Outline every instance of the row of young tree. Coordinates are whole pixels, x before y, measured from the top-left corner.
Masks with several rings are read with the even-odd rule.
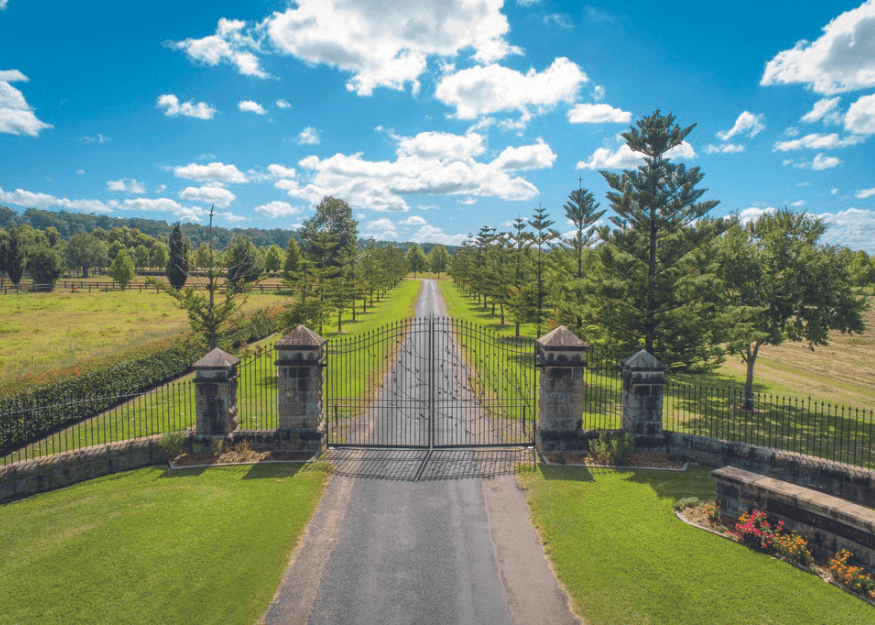
[[[602,225],[604,211],[585,188],[573,191],[564,207],[564,217],[575,226],[571,234],[560,236],[545,210],[539,208],[529,220],[518,218],[508,233],[486,226],[453,257],[450,270],[454,279],[492,310],[516,323],[536,323],[539,335],[546,323],[566,325],[585,340],[621,358],[644,348],[673,370],[695,370],[715,366],[728,354],[740,357],[747,366],[746,394],[750,405],[755,362],[762,346],[805,340],[811,348],[826,344],[831,331],[860,333],[865,329],[862,313],[868,306],[859,289],[873,282],[872,263],[867,256],[823,244],[821,239],[826,227],[821,219],[783,209],[744,222],[736,216],[713,218],[708,215],[718,202],[700,200],[706,189],[697,188],[704,175],[698,168],[672,162],[665,154],[682,142],[695,126],[678,127],[673,116],[656,113],[640,120],[623,135],[629,148],[643,156],[642,166],[621,173],[601,172],[610,188],[606,198],[614,214]]]

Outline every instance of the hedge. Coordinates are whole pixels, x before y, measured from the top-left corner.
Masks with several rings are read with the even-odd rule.
[[[0,386],[0,457],[8,453],[81,420],[92,417],[124,400],[125,396],[139,394],[188,372],[192,364],[206,353],[205,343],[189,333],[178,337],[161,340],[105,357],[80,363],[75,366],[28,376]],[[281,312],[280,308],[256,310],[222,339],[220,346],[229,351],[247,342],[264,338],[277,330]]]

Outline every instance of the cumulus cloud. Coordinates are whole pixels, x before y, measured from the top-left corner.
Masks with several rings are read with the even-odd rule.
[[[8,192],[0,188],[0,203],[40,209],[58,208],[91,212],[108,213],[118,204],[114,199],[108,202],[97,200],[73,200],[66,198],[60,198],[44,193],[36,193],[20,189]]]
[[[287,101],[283,99],[277,99],[276,102],[276,106],[279,108],[283,109],[287,109],[291,108],[291,104]]]
[[[158,97],[157,106],[164,109],[164,115],[171,117],[182,116],[191,117],[199,119],[212,119],[218,110],[203,102],[194,104],[192,100],[181,104],[177,96],[170,94],[166,94]]]
[[[491,164],[497,168],[510,171],[517,170],[525,170],[544,169],[552,167],[557,157],[550,147],[539,137],[537,143],[532,145],[506,148]]]
[[[821,153],[818,153],[814,158],[811,164],[811,168],[814,170],[823,170],[833,168],[842,163],[842,161],[835,157],[828,157]]]
[[[448,133],[430,132],[410,137],[393,137],[398,144],[395,160],[370,161],[360,153],[348,155],[339,153],[324,159],[310,155],[298,162],[308,182],[285,179],[278,180],[274,186],[287,191],[290,197],[301,199],[316,203],[325,195],[343,196],[353,208],[380,211],[408,211],[409,207],[403,196],[410,194],[451,195],[497,197],[507,200],[527,200],[537,195],[538,189],[525,179],[510,174],[493,163],[478,162],[475,157],[483,153],[482,137],[473,132],[466,135],[452,135]],[[544,159],[543,148],[538,147],[538,155]]]
[[[401,90],[409,83],[415,93],[419,90],[419,76],[425,71],[428,56],[453,57],[463,50],[472,48],[474,59],[480,63],[489,63],[522,51],[507,44],[504,38],[509,29],[508,21],[500,11],[502,3],[494,0],[400,0],[390,3],[367,0],[328,1],[324,0],[299,0],[294,8],[274,13],[261,27],[275,48],[311,64],[325,64],[353,74],[346,87],[362,96],[370,95],[377,86]]]
[[[219,214],[220,219],[230,222],[235,223],[249,221],[249,218],[244,216],[239,215],[229,212],[224,212]]]
[[[275,178],[296,178],[296,170],[293,168],[289,168],[282,165],[276,164],[272,164],[268,166],[268,171],[270,175]]]
[[[179,197],[184,200],[202,202],[213,205],[220,208],[226,208],[237,198],[234,194],[225,188],[207,185],[200,187],[188,187],[184,189],[179,193]]]
[[[645,158],[640,153],[632,151],[628,145],[624,144],[614,152],[607,148],[598,148],[587,161],[579,161],[575,169],[633,169],[643,164]],[[684,142],[667,152],[665,156],[672,159],[694,159],[697,155],[689,142]]]
[[[828,122],[838,122],[841,118],[836,109],[840,101],[840,97],[824,98],[816,102],[811,110],[802,117],[800,121],[807,123],[813,123],[822,120]]]
[[[0,0],[0,10],[4,10],[6,9],[8,4],[8,0]]]
[[[568,113],[568,119],[570,123],[629,123],[631,120],[631,112],[627,112],[611,106],[607,104],[576,104]]]
[[[827,225],[827,229],[823,237],[823,241],[828,244],[840,246],[846,246],[853,250],[863,250],[870,254],[875,253],[875,239],[870,235],[875,229],[875,211],[853,207],[837,213],[824,213],[815,216],[823,219]]]
[[[875,95],[869,95],[860,98],[850,106],[848,111],[845,116],[845,129],[851,132],[861,134],[875,134]]]
[[[131,194],[142,194],[146,192],[145,184],[135,179],[120,179],[118,180],[112,180],[107,182],[107,188],[109,191],[130,193]]]
[[[831,95],[875,86],[875,0],[869,0],[860,6],[839,15],[822,28],[823,34],[813,42],[801,40],[791,49],[782,51],[767,63],[760,85],[800,83],[820,94]]]
[[[290,203],[282,201],[273,201],[254,208],[255,212],[270,218],[275,218],[286,217],[298,214],[302,212],[301,208],[293,206]]]
[[[194,163],[187,165],[173,168],[174,177],[204,182],[235,183],[243,183],[248,182],[248,178],[243,172],[239,171],[235,165],[231,164],[224,164],[220,162],[215,162],[204,165]]]
[[[19,135],[37,136],[41,130],[52,128],[52,125],[43,122],[36,117],[32,109],[26,101],[22,92],[12,86],[11,82],[30,82],[22,72],[14,70],[0,70],[0,133]]]
[[[366,238],[372,238],[385,240],[388,239],[396,239],[399,234],[395,224],[389,218],[380,218],[372,221],[366,222],[362,225],[362,236]]]
[[[778,210],[774,207],[765,207],[751,206],[739,212],[738,217],[743,224],[757,219],[765,214],[772,213]]]
[[[558,102],[571,102],[576,98],[581,85],[590,80],[579,66],[565,57],[554,59],[550,67],[541,72],[531,69],[525,74],[496,64],[469,68],[442,77],[436,86],[435,97],[443,103],[456,109],[454,117],[461,119],[474,119],[478,116],[501,112],[521,112],[524,121],[531,116],[532,110],[543,112],[552,109]]]
[[[399,222],[400,224],[408,226],[421,226],[427,224],[427,221],[423,217],[419,216],[411,216],[406,219]]]
[[[858,144],[864,141],[864,137],[857,135],[850,135],[841,139],[837,133],[824,134],[818,133],[811,133],[799,139],[777,142],[772,151],[787,151],[796,150],[804,148],[811,149],[831,149],[845,147]]]
[[[875,196],[875,187],[867,189],[859,190],[855,193],[855,197],[859,199],[865,199],[870,197]]]
[[[215,34],[210,36],[198,39],[189,38],[178,42],[165,42],[166,46],[172,49],[183,50],[192,61],[211,66],[215,66],[221,63],[228,63],[236,67],[239,72],[244,75],[262,78],[268,77],[267,73],[261,69],[258,58],[254,52],[259,51],[260,47],[258,42],[251,33],[245,32],[246,25],[244,21],[221,18],[218,23]]]
[[[297,145],[314,145],[320,143],[320,139],[317,130],[313,127],[305,127],[299,134],[297,140]]]
[[[719,153],[739,153],[745,151],[745,146],[741,144],[727,143],[719,145],[707,144],[704,151],[708,154]]]
[[[717,132],[717,136],[724,141],[727,141],[734,136],[738,135],[753,138],[760,132],[766,128],[762,121],[764,114],[754,114],[748,111],[745,111],[740,114],[732,128],[726,131]]]
[[[247,112],[251,112],[255,113],[259,115],[265,115],[267,112],[261,105],[254,101],[248,100],[238,102],[238,107],[240,111]]]

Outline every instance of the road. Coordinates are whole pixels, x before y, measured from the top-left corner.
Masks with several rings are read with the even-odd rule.
[[[530,524],[524,501],[513,474],[489,480],[477,479],[475,470],[462,479],[399,479],[390,472],[376,479],[336,474],[265,618],[265,623],[307,623],[315,625],[368,624],[448,624],[577,623],[549,567],[538,539]],[[447,465],[441,477],[452,478],[458,468],[478,465],[473,451],[402,451],[377,451],[384,467],[399,466],[422,472],[423,463]],[[442,302],[435,281],[425,280],[416,311],[420,316],[443,315]],[[435,427],[460,437],[457,417],[435,421]],[[419,436],[417,427],[428,420],[410,416],[409,433]],[[370,462],[365,451],[348,462],[361,466]],[[419,339],[413,335],[414,349],[404,352],[420,353]],[[431,376],[433,363],[425,363],[424,373]],[[408,388],[410,395],[420,390]]]

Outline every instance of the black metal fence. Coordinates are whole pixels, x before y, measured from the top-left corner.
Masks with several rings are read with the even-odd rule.
[[[875,453],[872,448],[875,437],[875,411],[801,398],[758,393],[754,395],[751,409],[746,409],[744,391],[739,388],[721,388],[672,382],[669,375],[669,382],[664,391],[663,420],[664,430],[697,435],[810,455],[869,469],[875,467]],[[620,362],[595,348],[587,354],[587,366],[584,376],[586,387],[583,421],[583,429],[619,429],[622,425],[622,387]]]

